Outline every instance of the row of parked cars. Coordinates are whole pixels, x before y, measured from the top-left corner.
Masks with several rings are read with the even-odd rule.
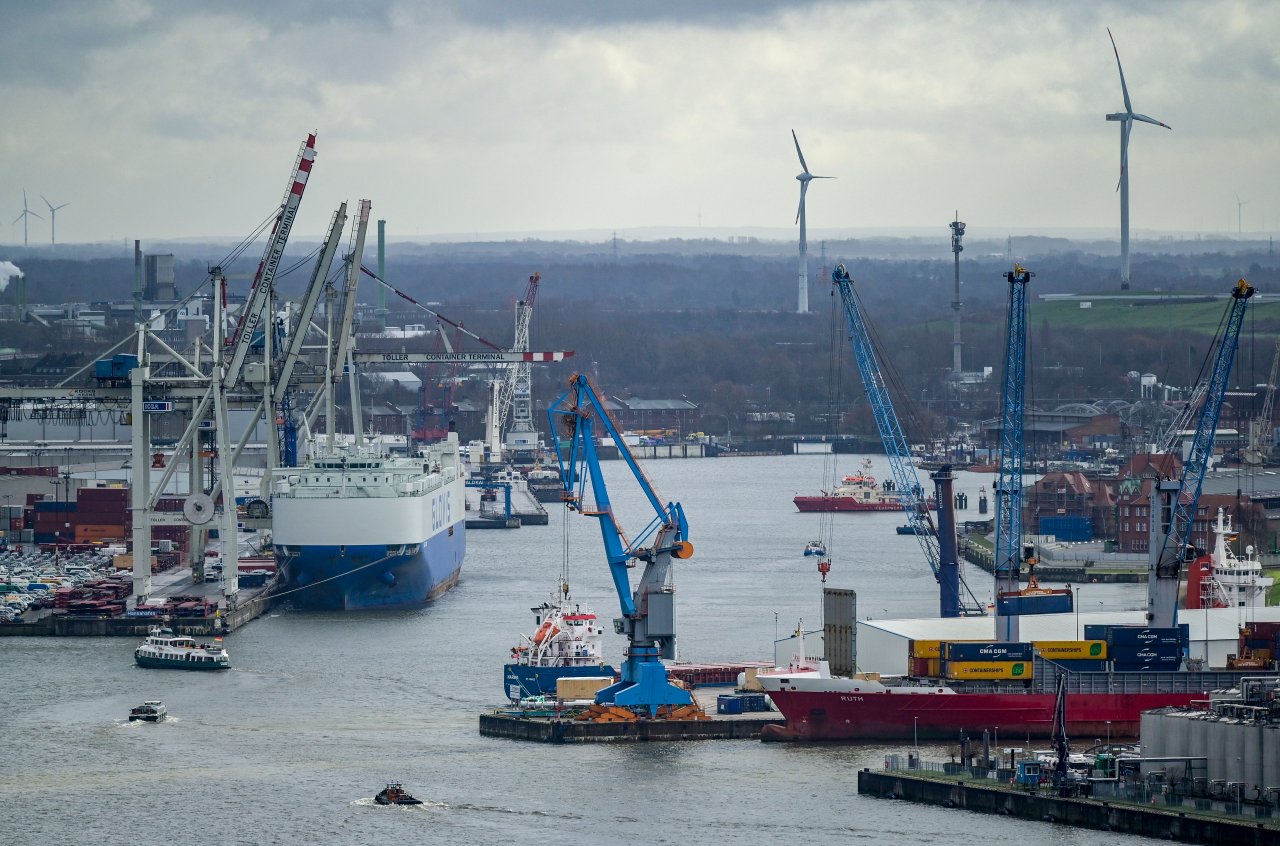
[[[54,607],[54,591],[59,588],[76,586],[114,571],[109,555],[86,552],[69,555],[19,550],[0,550],[0,623],[23,623],[23,615],[37,609]]]

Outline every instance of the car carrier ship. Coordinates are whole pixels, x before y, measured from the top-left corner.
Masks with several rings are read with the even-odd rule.
[[[340,610],[379,609],[421,605],[443,594],[458,582],[465,551],[465,475],[456,433],[450,433],[445,441],[422,448],[419,456],[391,456],[374,443],[338,444],[315,453],[303,466],[276,471],[272,498],[273,543],[286,580],[278,596],[287,596],[296,608]]]

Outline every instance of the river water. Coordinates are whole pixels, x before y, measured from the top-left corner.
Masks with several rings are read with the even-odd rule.
[[[42,844],[373,844],[758,843],[762,842],[940,844],[975,838],[986,844],[1021,843],[1029,837],[1052,844],[1142,843],[1146,840],[857,796],[856,772],[906,745],[810,746],[762,744],[756,741],[550,746],[479,737],[477,715],[502,701],[501,665],[536,605],[551,592],[567,547],[575,597],[609,620],[617,610],[596,521],[553,507],[550,526],[473,532],[459,587],[427,609],[354,615],[274,611],[226,638],[234,669],[224,673],[179,673],[135,668],[129,639],[0,638],[0,711],[7,747],[0,759],[0,841]],[[800,554],[817,533],[819,517],[796,513],[790,497],[821,487],[826,459],[822,455],[651,461],[645,468],[662,494],[685,505],[696,555],[677,572],[681,658],[689,661],[768,660],[776,633],[817,627],[821,588],[814,561]],[[929,616],[937,609],[936,587],[913,538],[896,535],[899,514],[836,514],[830,585],[857,588],[860,616]],[[638,489],[622,462],[610,462],[606,473],[623,527],[637,533],[648,521]],[[1087,585],[1081,590],[1085,607],[1117,608],[1142,601],[1142,585]],[[378,808],[370,798],[388,780],[398,780],[428,804],[415,808]],[[145,699],[163,699],[172,716],[161,724],[127,723],[128,709]],[[978,487],[991,491],[993,477],[960,473],[958,488],[970,493],[969,519],[977,519]],[[989,576],[968,567],[968,578],[989,593]],[[619,660],[622,639],[609,635],[608,656]],[[946,758],[946,744],[924,748],[925,758]],[[840,473],[857,470],[857,458],[840,456]]]

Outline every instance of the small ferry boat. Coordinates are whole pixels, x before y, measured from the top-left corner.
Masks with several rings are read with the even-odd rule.
[[[221,642],[221,638],[215,638],[214,644],[199,644],[189,636],[178,635],[169,627],[153,627],[142,644],[135,649],[135,660],[139,666],[147,668],[166,668],[196,670],[222,670],[230,667],[228,654]]]
[[[400,782],[391,782],[375,796],[375,802],[380,805],[419,805],[423,803],[404,790]]]
[[[826,548],[824,543],[818,539],[810,542],[806,545],[803,555],[808,556],[822,556],[826,554]]]
[[[137,721],[158,722],[164,719],[167,713],[167,709],[161,701],[156,700],[144,701],[144,703],[131,709],[129,716],[131,722]]]

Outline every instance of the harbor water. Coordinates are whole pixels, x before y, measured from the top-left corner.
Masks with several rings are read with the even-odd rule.
[[[303,613],[283,606],[226,638],[234,669],[221,673],[185,673],[135,668],[130,639],[1,638],[3,716],[9,748],[0,759],[0,828],[6,842],[42,844],[371,844],[756,843],[762,842],[940,844],[963,838],[989,843],[1136,844],[1146,840],[999,818],[857,796],[855,772],[903,746],[783,746],[752,741],[550,746],[479,737],[477,714],[502,702],[502,666],[519,634],[532,624],[530,609],[551,593],[567,546],[574,596],[609,621],[617,611],[595,518],[561,514],[556,506],[549,525],[471,534],[460,585],[428,608],[390,613]],[[814,559],[802,556],[805,544],[818,536],[819,514],[797,514],[790,498],[822,486],[823,455],[650,461],[645,468],[664,497],[684,503],[696,555],[676,573],[681,659],[696,662],[769,659],[775,636],[818,627],[821,586]],[[901,514],[834,514],[831,586],[856,588],[860,618],[935,615],[936,587],[914,539],[895,534]],[[605,467],[620,521],[630,533],[639,533],[651,517],[622,462]],[[1085,585],[1080,598],[1089,608],[1133,607],[1142,601],[1143,585]],[[402,781],[424,806],[380,808],[371,797],[389,781]],[[978,487],[991,491],[994,476],[959,473],[957,488],[970,493],[970,508],[959,519],[977,519]],[[129,708],[158,698],[171,716],[160,724],[128,723]],[[989,576],[966,566],[966,576],[990,596]],[[606,657],[619,661],[621,638],[607,635]],[[924,756],[943,759],[953,746],[929,744]],[[841,456],[840,472],[855,472],[860,457]],[[888,463],[877,457],[874,470],[885,477]]]

